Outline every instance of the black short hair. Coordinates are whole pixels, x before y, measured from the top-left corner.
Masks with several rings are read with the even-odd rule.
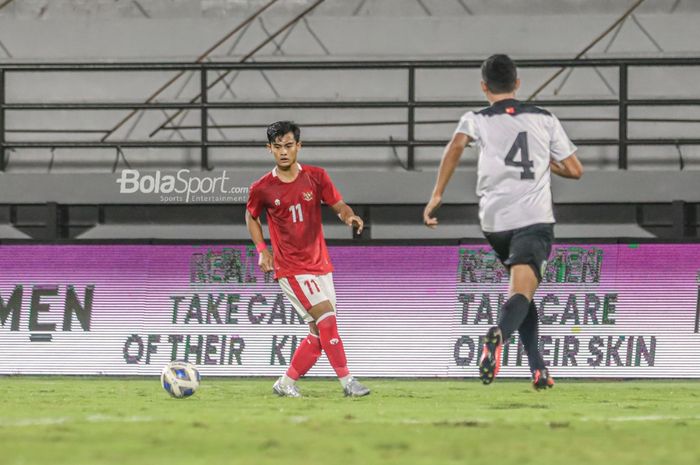
[[[268,142],[271,144],[276,141],[277,138],[282,137],[288,133],[292,132],[294,136],[296,142],[300,142],[300,127],[291,121],[279,121],[269,125],[267,129],[267,134]]]
[[[506,54],[495,54],[486,59],[481,66],[482,78],[489,90],[495,94],[509,93],[515,91],[517,76],[517,69],[515,63]]]

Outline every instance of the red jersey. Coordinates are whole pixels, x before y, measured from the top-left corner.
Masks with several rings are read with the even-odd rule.
[[[258,218],[264,209],[267,213],[267,219],[274,256],[275,279],[302,274],[311,274],[322,275],[333,271],[322,230],[321,202],[331,206],[343,200],[324,168],[298,164],[299,173],[294,181],[287,183],[280,180],[276,173],[276,168],[251,185],[247,205],[247,209],[253,218]]]

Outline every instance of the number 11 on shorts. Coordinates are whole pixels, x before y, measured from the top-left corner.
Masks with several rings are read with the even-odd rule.
[[[308,290],[310,295],[312,295],[316,292],[320,292],[320,288],[318,284],[315,280],[311,279],[312,280],[305,280],[304,283]],[[314,290],[315,287],[315,291]]]

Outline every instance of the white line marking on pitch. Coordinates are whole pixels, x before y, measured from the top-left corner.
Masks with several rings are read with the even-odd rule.
[[[65,417],[58,417],[54,418],[29,418],[13,420],[0,420],[0,427],[14,427],[33,426],[56,425],[63,424],[70,420],[69,418]]]
[[[700,420],[700,415],[692,416],[655,415],[648,415],[646,416],[628,416],[593,418],[586,417],[579,419],[582,421],[605,422],[605,421],[616,422],[640,422],[663,421],[672,421],[695,420]]]
[[[561,422],[565,423],[588,422],[602,423],[607,422],[643,422],[666,421],[687,421],[700,420],[700,415],[690,416],[658,415],[649,415],[645,416],[628,416],[606,417],[561,418],[544,421],[545,425]],[[474,426],[481,425],[486,426],[486,425],[509,424],[514,425],[532,423],[528,421],[515,421],[508,419],[497,420],[489,419],[468,418],[464,419],[439,420],[405,419],[397,422],[387,421],[379,421],[378,423],[390,424],[421,425],[441,425],[445,426],[466,424],[472,422]]]
[[[117,417],[105,415],[101,415],[90,415],[86,417],[86,421],[94,423],[107,422],[122,422],[126,423],[143,422],[148,422],[153,421],[153,418],[144,416]]]
[[[81,422],[84,421],[92,423],[105,423],[109,422],[118,423],[125,423],[148,422],[154,421],[152,417],[138,416],[120,417],[96,414],[78,418],[64,417],[27,418],[17,419],[0,419],[0,427],[16,427],[39,426],[47,426]]]

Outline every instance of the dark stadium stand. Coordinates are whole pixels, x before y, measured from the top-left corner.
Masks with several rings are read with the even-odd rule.
[[[461,2],[403,2],[395,0],[326,3],[304,16],[302,9],[313,2],[285,2],[257,17],[261,2],[223,0],[216,2],[152,1],[146,9],[99,0],[91,4],[14,2],[0,12],[0,219],[0,240],[27,239],[128,239],[245,240],[242,194],[225,199],[162,199],[158,194],[120,194],[116,180],[123,168],[135,168],[143,175],[189,169],[192,176],[215,177],[226,169],[231,185],[242,190],[272,166],[264,146],[264,126],[275,119],[295,119],[303,128],[302,162],[326,167],[346,197],[370,222],[362,240],[480,238],[474,191],[475,150],[467,149],[441,212],[443,226],[434,232],[420,225],[420,213],[430,191],[443,146],[462,112],[485,105],[478,84],[480,60],[499,46],[516,56],[523,81],[522,99],[529,97],[556,71],[567,69],[534,99],[557,114],[576,143],[587,174],[577,183],[554,181],[558,238],[697,238],[700,200],[700,150],[697,84],[700,59],[693,56],[697,9],[693,2],[676,3],[670,8],[647,3],[578,60],[563,59],[619,18],[619,12],[603,0],[577,4],[577,21],[564,20],[572,11],[555,1],[530,2],[525,24],[511,12],[523,9],[516,1],[473,1],[466,10]],[[191,62],[236,25],[239,34],[230,47],[215,49],[200,65]],[[488,42],[476,39],[495,27],[527,35],[531,40],[514,43],[510,33]],[[350,232],[329,214],[324,228],[329,239],[350,239]],[[558,41],[537,39],[543,28],[562,38]],[[124,26],[130,31],[130,41],[122,40]],[[204,105],[197,97],[209,86]],[[38,36],[45,47],[32,45]]]

